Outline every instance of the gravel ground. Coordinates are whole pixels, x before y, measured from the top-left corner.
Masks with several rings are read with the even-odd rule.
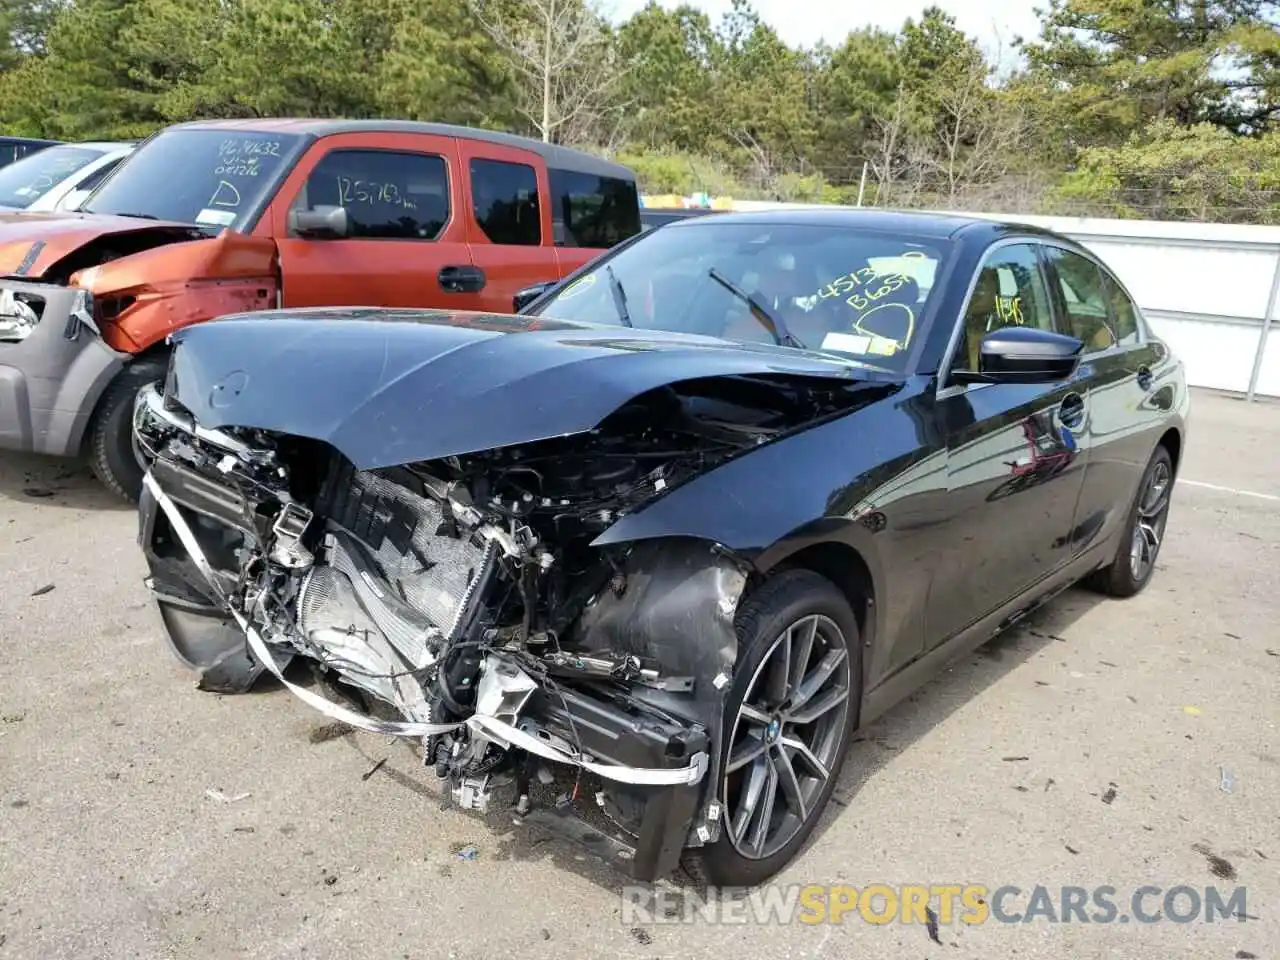
[[[1210,922],[942,924],[935,942],[923,925],[873,925],[851,912],[841,923],[642,923],[623,905],[622,878],[571,844],[497,813],[485,820],[444,807],[436,782],[407,747],[366,735],[328,736],[321,717],[280,689],[233,699],[200,693],[164,646],[143,587],[134,516],[76,468],[26,457],[0,461],[0,641],[8,648],[0,675],[0,958],[393,958],[543,956],[925,958],[1060,957],[1244,958],[1280,956],[1280,499],[1280,407],[1200,393],[1158,577],[1138,599],[1116,603],[1076,590],[941,676],[859,737],[818,841],[778,880],[786,884],[956,884],[1113,887],[1122,914],[1135,887],[1247,888],[1246,918]],[[1005,908],[1025,910],[1026,893]]]

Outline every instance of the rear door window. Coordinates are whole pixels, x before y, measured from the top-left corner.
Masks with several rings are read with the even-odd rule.
[[[552,214],[556,246],[597,248],[606,249],[642,231],[638,191],[634,181],[551,168],[549,172],[553,209]]]
[[[1134,305],[1118,282],[1110,275],[1104,271],[1103,280],[1110,311],[1111,326],[1118,345],[1127,346],[1142,342],[1137,310]]]
[[[449,186],[446,160],[439,155],[404,151],[353,149],[336,149],[325,155],[314,168],[295,203],[296,209],[314,209],[338,205],[346,210],[350,238],[432,241],[440,236],[450,218]]]
[[[1064,311],[1065,333],[1082,341],[1086,352],[1106,350],[1116,345],[1118,339],[1111,326],[1109,309],[1101,271],[1093,260],[1056,246],[1045,246],[1045,255],[1053,273]]]
[[[541,244],[541,218],[536,171],[532,166],[520,163],[476,158],[469,162],[474,219],[491,243],[503,245],[537,246]]]

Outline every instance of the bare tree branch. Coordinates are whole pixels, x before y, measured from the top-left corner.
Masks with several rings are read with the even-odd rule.
[[[517,76],[528,82],[519,84],[517,108],[545,142],[590,138],[607,115],[616,115],[619,109],[609,96],[623,73],[615,60],[609,35],[603,28],[600,15],[587,0],[471,0],[479,24],[503,52]]]

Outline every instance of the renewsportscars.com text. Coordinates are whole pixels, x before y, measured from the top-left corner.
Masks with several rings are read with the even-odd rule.
[[[1123,892],[1108,884],[1095,887],[1038,885],[1025,889],[1011,884],[993,888],[976,884],[902,885],[875,884],[864,886],[810,884],[765,887],[756,889],[710,888],[702,894],[632,885],[622,888],[622,924],[708,923],[713,924],[813,924],[853,922],[919,924],[1047,923],[1120,924],[1184,923],[1232,920],[1243,922],[1246,917],[1246,887],[1237,887],[1229,891],[1213,887],[1143,885]]]

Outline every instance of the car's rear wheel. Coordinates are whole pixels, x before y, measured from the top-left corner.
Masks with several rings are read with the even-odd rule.
[[[1095,588],[1114,597],[1124,598],[1134,596],[1145,587],[1153,575],[1164,537],[1174,480],[1174,470],[1170,453],[1161,444],[1156,449],[1145,471],[1129,515],[1127,527],[1111,563],[1091,576],[1088,583]]]
[[[135,503],[139,498],[145,470],[133,437],[133,410],[136,397],[143,387],[163,380],[166,373],[166,361],[158,356],[134,361],[122,370],[104,392],[89,427],[88,440],[88,458],[91,469],[102,484],[124,500]]]
[[[722,777],[719,795],[724,807],[720,840],[686,856],[686,868],[703,882],[720,886],[754,886],[774,875],[792,860],[814,829],[834,789],[856,721],[861,685],[859,626],[846,598],[830,581],[808,570],[789,570],[766,582],[744,602],[737,619],[740,665],[726,703]]]

